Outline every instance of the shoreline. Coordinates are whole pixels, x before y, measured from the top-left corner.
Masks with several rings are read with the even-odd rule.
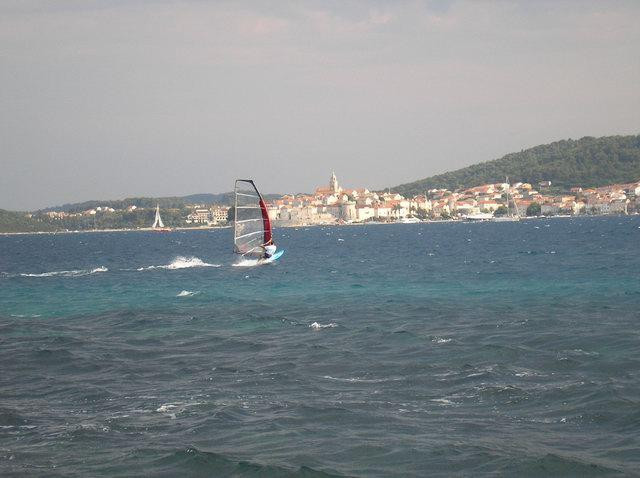
[[[231,228],[233,226],[229,225],[225,226],[178,227],[170,229],[172,231],[157,231],[152,228],[95,229],[85,230],[38,231],[24,232],[0,232],[0,236],[39,235],[74,234],[97,233],[124,232],[155,232],[170,233],[176,231],[205,231]],[[375,222],[333,223],[301,224],[291,225],[279,225],[274,227],[274,229],[287,228],[298,228],[317,227],[336,226],[340,227],[349,226],[384,225],[392,225],[396,224],[409,225],[422,224],[455,223],[474,224],[500,222],[491,220],[477,220],[443,219],[441,220],[426,220],[414,223],[404,223],[400,221],[386,222]],[[525,217],[518,221],[511,222],[520,222],[528,220],[551,219],[564,219],[593,217],[628,217],[640,215],[637,213],[634,214],[622,215],[611,214],[607,215],[579,215],[573,216],[569,215],[543,216],[535,216]]]
[[[226,229],[232,226],[204,226],[202,227],[179,227],[173,228],[169,231],[154,230],[153,228],[132,228],[110,229],[98,229],[76,230],[44,231],[18,232],[0,232],[0,236],[17,235],[31,235],[54,234],[71,234],[94,233],[117,232],[148,232],[169,233],[174,231],[197,230],[203,230]]]

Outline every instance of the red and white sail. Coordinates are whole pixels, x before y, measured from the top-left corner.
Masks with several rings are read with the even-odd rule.
[[[240,179],[235,181],[234,241],[234,252],[239,254],[261,256],[264,252],[263,246],[272,243],[272,230],[266,204],[260,193],[252,180]]]

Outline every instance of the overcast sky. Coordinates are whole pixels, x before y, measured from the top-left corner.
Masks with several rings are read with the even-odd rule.
[[[0,209],[24,210],[84,200],[229,191],[236,177],[253,177],[263,192],[300,192],[326,183],[333,168],[344,186],[384,188],[450,170],[558,139],[640,133],[640,1],[571,1],[473,2],[442,1],[181,1],[1,0],[0,5]]]

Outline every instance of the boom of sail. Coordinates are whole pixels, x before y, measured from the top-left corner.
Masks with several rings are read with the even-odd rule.
[[[272,229],[265,201],[252,180],[238,179],[235,183],[234,233],[234,252],[243,255],[261,256],[264,251],[262,247],[272,242]]]

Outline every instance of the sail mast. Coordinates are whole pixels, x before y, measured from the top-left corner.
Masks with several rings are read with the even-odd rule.
[[[237,251],[236,239],[238,235],[238,182],[236,179],[234,190],[234,252],[238,252]]]
[[[508,177],[509,176],[505,177],[505,181],[507,185],[507,190],[506,194],[507,198],[507,215],[508,217],[512,217],[510,202],[510,185]]]

